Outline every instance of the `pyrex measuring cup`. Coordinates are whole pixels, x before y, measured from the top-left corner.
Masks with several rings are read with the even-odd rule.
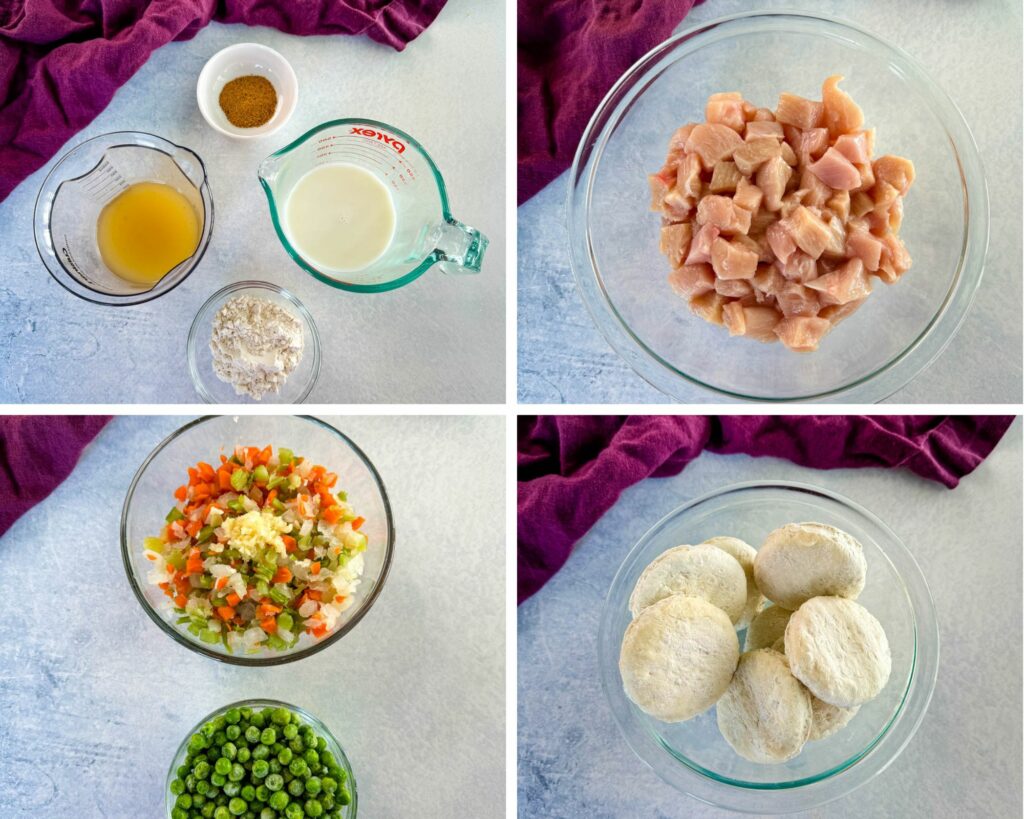
[[[80,144],[61,158],[46,177],[36,200],[33,227],[38,252],[48,271],[60,285],[80,298],[99,304],[128,305],[143,303],[167,293],[183,281],[199,263],[213,233],[213,204],[203,163],[197,153],[152,134],[137,132],[114,132],[95,137]],[[181,262],[150,287],[130,282],[115,275],[104,262],[97,243],[97,222],[104,206],[131,185],[143,181],[163,183],[175,189],[189,201],[201,221],[200,239],[194,254]]]
[[[319,125],[263,161],[259,168],[259,179],[267,195],[274,228],[288,253],[301,267],[328,285],[355,292],[381,292],[398,288],[416,279],[436,263],[445,274],[478,273],[489,240],[478,231],[451,217],[444,181],[435,163],[414,138],[390,125],[366,119],[338,119]],[[365,268],[352,272],[329,270],[304,257],[286,235],[284,213],[288,197],[300,179],[313,168],[328,164],[351,164],[375,175],[389,189],[395,209],[395,228],[392,241],[382,256]]]

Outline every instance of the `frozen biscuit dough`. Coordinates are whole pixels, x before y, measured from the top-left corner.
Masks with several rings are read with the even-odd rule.
[[[637,617],[645,608],[672,594],[681,594],[706,600],[724,611],[734,625],[742,615],[747,601],[746,577],[738,561],[720,549],[709,545],[692,546],[682,545],[668,550],[657,557],[641,574],[630,597],[629,607],[633,617]]]
[[[859,710],[860,706],[847,708],[831,705],[812,695],[812,714],[813,718],[809,741],[821,740],[830,736],[847,725]]]
[[[744,651],[751,651],[761,648],[771,648],[775,642],[783,636],[792,612],[779,606],[769,606],[755,615],[746,632]]]
[[[757,554],[754,564],[755,581],[762,594],[776,604],[794,611],[805,601],[818,596],[836,596],[853,599],[859,595],[865,585],[866,565],[861,544],[849,534],[830,526],[818,523],[796,523],[786,525],[771,532]]]
[[[739,658],[738,640],[732,623],[722,610],[702,599],[673,594],[646,608],[626,628],[620,652],[619,667],[625,693],[644,712],[664,722],[677,722],[687,720],[710,708],[728,688]]]
[[[724,738],[741,757],[756,763],[779,763],[791,759],[800,753],[810,733],[813,720],[811,697],[808,691],[792,674],[784,656],[770,649],[760,649],[742,655],[730,685],[716,706],[718,726]]]
[[[885,685],[891,672],[891,655],[885,632],[877,619],[860,604],[841,597],[821,596],[807,601],[792,616],[786,628],[785,639],[788,660],[794,675],[818,698],[829,704],[845,708],[861,705],[875,697]]]
[[[704,544],[715,546],[729,554],[739,562],[744,571],[747,585],[747,601],[741,617],[736,623],[738,628],[746,628],[765,601],[756,584],[753,570],[754,560],[757,553],[754,548],[741,539],[727,536],[717,536],[704,541]]]

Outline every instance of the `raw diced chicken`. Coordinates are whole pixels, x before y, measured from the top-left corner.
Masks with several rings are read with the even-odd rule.
[[[798,352],[811,352],[816,351],[822,338],[828,333],[832,326],[828,320],[818,317],[793,316],[784,319],[775,326],[774,331],[777,336],[788,349]]]
[[[860,129],[863,125],[864,119],[862,111],[847,94],[837,87],[843,76],[835,75],[826,79],[822,88],[822,97],[824,109],[824,123],[828,129],[831,137],[836,138]]]
[[[794,126],[802,130],[806,130],[817,127],[821,124],[823,113],[823,104],[788,93],[780,94],[778,105],[775,111],[775,117],[777,121]]]
[[[744,334],[746,329],[746,325],[743,305],[738,301],[733,301],[724,305],[722,313],[723,321],[731,336],[740,336]]]
[[[822,304],[844,304],[865,298],[871,293],[871,283],[865,271],[862,261],[858,258],[853,258],[834,271],[827,273],[808,283],[808,287],[819,292]]]
[[[714,225],[721,233],[734,234],[746,234],[750,227],[751,213],[743,208],[736,205],[730,197],[715,195],[710,195],[702,198],[698,205],[696,219],[697,224],[702,226],[706,224]]]
[[[735,130],[724,125],[713,123],[703,123],[696,126],[691,133],[686,144],[687,153],[697,153],[700,157],[703,167],[708,170],[712,169],[715,163],[731,158],[735,150],[744,145],[743,140]]]
[[[904,197],[914,181],[914,164],[898,156],[874,157],[875,131],[864,127],[862,110],[838,87],[841,76],[832,76],[822,86],[822,103],[783,93],[775,111],[754,106],[735,91],[708,98],[704,123],[684,125],[672,134],[664,166],[649,178],[652,208],[662,216],[660,249],[672,267],[668,283],[698,317],[727,326],[730,334],[766,341],[781,340],[791,350],[806,352],[816,349],[830,329],[857,310],[871,292],[873,276],[894,284],[911,265],[909,254],[898,236],[904,213]]]
[[[715,273],[719,278],[728,279],[748,279],[754,276],[758,262],[757,253],[737,242],[730,242],[720,236],[713,241],[711,255],[711,262]]]
[[[669,284],[676,293],[687,300],[695,296],[714,291],[715,279],[713,271],[708,264],[696,264],[681,267],[672,271],[668,278]]]
[[[819,178],[823,183],[836,190],[851,190],[858,187],[861,183],[861,177],[856,167],[841,153],[835,147],[829,147],[821,158],[808,166],[809,170]]]
[[[712,244],[719,234],[718,228],[713,225],[709,224],[700,228],[694,235],[691,241],[689,253],[686,260],[687,265],[711,262],[711,250]]]
[[[804,206],[800,204],[783,223],[796,245],[813,259],[819,259],[830,240],[830,231],[821,218]]]
[[[747,141],[742,147],[734,150],[733,159],[737,168],[744,176],[750,176],[766,161],[781,154],[780,141],[773,137],[763,137]]]
[[[767,228],[766,234],[767,240],[775,256],[784,264],[787,262],[790,256],[796,249],[796,245],[789,233],[781,222],[775,222]]]
[[[734,92],[712,94],[706,103],[705,115],[707,122],[722,124],[742,134],[746,122],[744,114],[742,94]]]
[[[783,317],[778,311],[771,307],[754,305],[754,306],[743,306],[744,322],[744,336],[763,342],[776,342],[775,328]]]
[[[741,178],[738,182],[736,188],[736,192],[733,198],[735,204],[755,214],[760,207],[764,195],[758,187],[745,178]]]
[[[715,291],[726,297],[738,299],[749,297],[754,295],[754,288],[750,281],[745,279],[725,279],[717,278],[715,282]]]
[[[846,255],[852,258],[859,258],[867,270],[873,272],[878,269],[883,247],[883,242],[866,230],[848,230],[847,238]]]
[[[792,169],[779,155],[768,160],[757,170],[755,179],[757,187],[764,193],[764,206],[771,211],[777,211],[781,209],[781,201],[787,184],[793,173]]]
[[[690,299],[689,306],[693,313],[706,321],[722,325],[722,310],[727,300],[717,292],[711,291]]]
[[[681,266],[688,252],[693,228],[691,223],[670,224],[661,228],[660,251],[667,256],[673,268]]]
[[[725,161],[715,164],[709,188],[712,194],[716,194],[726,192],[735,192],[738,184],[744,177],[737,168],[734,162],[728,161]]]
[[[782,124],[772,121],[755,121],[747,123],[744,134],[745,141],[751,141],[759,138],[772,137],[782,141],[784,134]]]
[[[788,317],[796,315],[807,316],[813,316],[817,315],[821,306],[816,292],[808,287],[796,282],[787,282],[776,295],[777,304],[784,316]]]
[[[838,137],[834,145],[835,149],[846,157],[852,163],[862,164],[870,161],[870,153],[868,147],[868,138],[866,132],[861,131],[854,133],[845,133]]]

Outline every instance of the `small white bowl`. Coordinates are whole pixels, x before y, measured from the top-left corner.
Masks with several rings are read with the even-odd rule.
[[[273,49],[257,43],[240,43],[221,50],[209,59],[200,73],[197,84],[197,99],[199,109],[207,123],[218,132],[234,138],[250,138],[268,136],[279,130],[288,120],[294,111],[298,98],[298,82],[292,67],[282,55]],[[247,128],[239,128],[230,123],[219,104],[220,93],[228,82],[239,77],[253,75],[265,77],[274,86],[278,99],[276,111],[269,121],[262,126]]]

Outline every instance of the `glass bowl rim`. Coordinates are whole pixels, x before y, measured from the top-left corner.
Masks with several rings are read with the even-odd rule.
[[[344,762],[342,766],[349,779],[352,801],[349,806],[351,813],[348,819],[356,819],[358,798],[356,778],[350,761],[344,748],[324,722],[306,709],[286,702],[270,698],[249,698],[228,704],[214,710],[205,716],[188,731],[172,757],[165,785],[165,802],[167,817],[170,819],[173,802],[169,784],[176,778],[177,770],[175,763],[186,749],[190,738],[208,722],[234,708],[263,706],[268,707],[283,707],[297,713],[313,727],[323,732],[333,742],[340,754],[340,760]]]
[[[784,813],[812,809],[847,795],[885,770],[900,755],[919,729],[934,693],[939,664],[940,642],[936,612],[928,584],[913,554],[891,528],[869,510],[840,493],[800,481],[780,480],[756,480],[729,484],[693,497],[665,514],[640,535],[620,563],[602,601],[597,640],[598,668],[606,703],[623,738],[639,760],[672,787],[706,804],[746,813]],[[903,569],[892,566],[905,591],[914,619],[914,654],[909,677],[898,708],[865,748],[817,777],[797,779],[780,785],[776,783],[751,784],[718,776],[695,765],[686,764],[635,718],[632,704],[628,705],[630,717],[622,714],[615,704],[622,696],[617,654],[609,657],[606,644],[617,611],[612,596],[620,585],[624,569],[648,538],[678,516],[691,511],[711,500],[765,488],[795,492],[833,502],[861,517],[887,537],[882,554],[891,564],[890,551],[899,554]],[[670,759],[673,767],[668,773],[658,765]],[[873,755],[884,748],[885,756]]]
[[[200,375],[197,360],[197,339],[201,330],[201,319],[205,318],[217,302],[232,293],[247,289],[271,291],[286,299],[298,312],[301,320],[309,330],[313,341],[312,346],[313,362],[308,383],[294,400],[288,403],[297,404],[303,403],[315,387],[320,374],[322,350],[318,328],[311,314],[299,298],[288,290],[273,283],[259,280],[243,280],[228,285],[218,290],[201,305],[193,320],[188,333],[186,344],[187,362],[193,386],[206,403],[214,404],[227,403],[217,401],[209,391]],[[254,401],[250,406],[260,405],[259,401]]]
[[[129,130],[118,130],[103,133],[86,139],[64,152],[46,175],[37,192],[33,208],[32,224],[34,241],[38,255],[48,273],[64,290],[85,301],[102,306],[123,307],[135,306],[147,303],[170,293],[189,278],[202,261],[212,239],[215,219],[215,207],[206,166],[201,156],[193,149],[147,131]],[[186,152],[195,157],[202,173],[202,181],[197,187],[204,203],[209,205],[208,217],[204,223],[205,238],[201,237],[200,244],[189,258],[195,260],[187,273],[164,291],[153,293],[160,281],[148,290],[133,294],[115,294],[103,293],[83,284],[83,290],[98,294],[95,298],[77,290],[61,279],[47,263],[45,254],[40,246],[38,229],[44,192],[48,189],[51,179],[63,164],[81,149],[99,140],[108,140],[114,137],[134,138],[139,137],[155,140],[177,150]],[[81,174],[77,177],[60,182],[54,189],[54,193],[66,182],[87,174]],[[69,275],[63,265],[58,258],[58,264],[65,275]],[[166,150],[156,147],[151,149],[170,155]],[[106,147],[123,147],[121,144],[113,144]],[[132,143],[125,143],[124,147],[132,147]],[[108,297],[113,300],[108,301],[98,296]]]
[[[875,402],[888,398],[927,369],[948,347],[970,312],[983,276],[990,233],[988,186],[976,141],[959,108],[918,61],[896,45],[843,18],[799,10],[782,8],[735,13],[693,25],[664,40],[638,59],[612,86],[593,114],[579,142],[570,171],[566,201],[566,224],[570,265],[580,297],[602,337],[639,377],[672,399],[681,401],[674,388],[684,382],[728,399],[774,403],[857,400]],[[595,262],[589,225],[590,206],[596,168],[610,138],[626,110],[644,93],[643,80],[690,40],[732,23],[789,18],[847,33],[871,44],[901,69],[905,80],[926,99],[952,145],[964,201],[964,235],[957,267],[940,306],[908,346],[869,373],[839,386],[786,396],[751,395],[737,389],[717,386],[671,365],[634,333],[609,297]],[[679,60],[690,56],[706,44],[701,43],[694,50],[678,55]],[[945,336],[934,335],[941,324]],[[933,349],[923,349],[928,341]]]
[[[295,415],[283,416],[312,423],[337,437],[350,449],[369,471],[379,492],[384,509],[387,529],[387,540],[380,574],[373,589],[347,623],[324,638],[300,650],[262,656],[234,655],[212,651],[199,642],[188,638],[157,614],[149,602],[136,579],[131,561],[131,548],[128,542],[127,527],[129,511],[135,491],[143,475],[152,462],[167,446],[192,429],[202,424],[232,416],[206,415],[192,420],[165,437],[146,457],[135,473],[125,497],[120,520],[120,542],[122,561],[129,584],[141,607],[153,622],[176,642],[201,655],[231,665],[254,667],[266,667],[287,664],[316,654],[338,641],[356,626],[369,611],[378,598],[388,578],[394,555],[396,535],[391,504],[385,485],[375,466],[361,449],[343,433],[320,419],[309,415]]]

